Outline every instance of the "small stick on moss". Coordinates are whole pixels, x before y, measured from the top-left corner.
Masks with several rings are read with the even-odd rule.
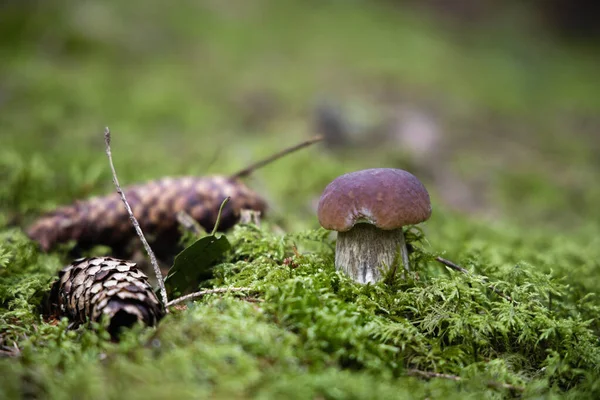
[[[7,346],[2,345],[2,349],[0,349],[0,356],[15,357],[19,356],[21,353],[21,351],[18,346],[16,342],[13,342],[13,347]]]
[[[191,232],[194,236],[199,236],[206,232],[195,219],[183,210],[176,213],[176,218],[179,224],[187,231]]]
[[[470,272],[464,268],[456,264],[451,261],[438,256],[434,258],[438,262],[454,270],[462,273],[468,275],[473,276]],[[494,286],[490,284],[487,287],[493,291],[499,296],[512,303],[516,305],[517,303],[512,297],[503,293]],[[488,284],[488,278],[484,276],[478,276],[482,281],[484,283]]]
[[[421,377],[426,379],[439,378],[451,380],[457,382],[463,381],[463,378],[459,376],[448,374],[424,371],[416,369],[410,369],[406,371],[408,375]],[[489,381],[486,385],[490,388],[505,389],[513,391],[523,392],[525,389],[522,387],[500,382],[493,381]]]
[[[252,224],[258,227],[260,226],[260,222],[261,212],[259,211],[248,209],[242,209],[240,213],[240,217],[239,224]]]
[[[456,381],[461,381],[462,379],[461,377],[454,375],[423,371],[416,369],[409,369],[408,371],[407,369],[407,374],[413,376],[417,376],[422,377],[427,379],[436,378],[441,378]]]
[[[250,303],[261,303],[265,301],[265,300],[260,298],[244,297],[243,300]]]
[[[149,257],[155,273],[158,283],[163,304],[165,305],[165,312],[168,313],[167,305],[168,303],[168,299],[163,277],[154,253],[146,239],[136,218],[133,213],[124,193],[118,181],[117,175],[112,158],[111,148],[110,146],[111,136],[109,128],[106,126],[104,134],[106,148],[105,150],[108,157],[112,173],[113,182],[125,206],[131,221]]]
[[[211,233],[211,236],[215,236],[216,233],[220,224],[223,209],[228,202],[230,201],[231,197],[227,196],[222,202],[219,208],[219,209],[215,223],[215,224]]]
[[[11,351],[0,349],[0,357],[16,357],[20,354],[13,352],[15,351]]]
[[[452,269],[457,271],[468,275],[469,271],[462,267],[448,260],[442,258],[438,256],[439,257],[435,257],[435,260]]]
[[[272,155],[241,170],[229,176],[230,179],[235,179],[247,177],[249,175],[254,171],[286,155],[323,140],[323,136],[316,136],[312,138],[288,148],[284,150]]]
[[[209,294],[226,293],[231,292],[250,291],[254,290],[252,288],[244,287],[233,287],[231,288],[223,288],[209,289],[197,292],[182,296],[178,298],[167,303],[166,307],[171,307],[183,302],[194,299],[202,297]]]

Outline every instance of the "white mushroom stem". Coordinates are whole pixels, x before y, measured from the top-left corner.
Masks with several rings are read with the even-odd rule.
[[[409,263],[406,245],[402,228],[391,230],[382,230],[369,223],[359,223],[347,232],[338,232],[335,261],[336,269],[343,271],[357,282],[365,284],[378,282],[384,278],[390,270],[396,268],[397,257],[399,253],[405,270],[409,272]]]

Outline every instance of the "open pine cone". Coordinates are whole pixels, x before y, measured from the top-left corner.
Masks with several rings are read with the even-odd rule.
[[[164,314],[163,306],[154,293],[146,275],[136,267],[135,263],[109,257],[78,258],[60,271],[58,280],[53,284],[50,296],[50,303],[51,311],[59,317],[67,316],[76,326],[89,320],[96,322],[102,321],[103,316],[107,316],[108,324],[107,329],[114,338],[122,327],[130,327],[138,321],[149,326],[155,326]]]

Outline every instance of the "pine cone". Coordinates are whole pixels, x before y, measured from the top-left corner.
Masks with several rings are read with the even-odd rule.
[[[100,322],[105,314],[108,318],[109,324],[107,329],[114,338],[121,328],[131,326],[139,321],[148,326],[155,326],[164,314],[163,307],[158,300],[149,283],[146,275],[137,268],[135,263],[109,257],[81,258],[59,271],[59,279],[53,284],[50,295],[50,309],[53,314],[59,317],[67,316],[76,326],[89,320],[96,322]]]
[[[264,212],[266,208],[266,202],[256,193],[239,181],[220,176],[204,177],[166,178],[125,188],[124,192],[135,216],[158,256],[175,254],[180,236],[177,219],[178,212],[186,212],[208,231],[213,229],[221,203],[228,195],[231,199],[223,209],[219,229],[225,230],[233,226],[239,220],[241,209],[248,209]],[[57,245],[75,239],[78,248],[84,249],[97,245],[108,245],[118,256],[128,256],[127,246],[136,235],[126,210],[118,194],[114,193],[103,197],[95,197],[85,201],[78,201],[69,206],[61,207],[37,220],[28,230],[29,237],[39,242],[45,252]]]

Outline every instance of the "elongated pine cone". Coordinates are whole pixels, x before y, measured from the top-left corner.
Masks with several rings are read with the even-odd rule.
[[[53,314],[59,317],[67,316],[76,326],[87,321],[101,322],[103,316],[107,315],[109,324],[107,329],[114,338],[121,328],[131,326],[138,321],[149,326],[155,326],[164,314],[164,310],[148,282],[147,276],[137,268],[135,263],[109,257],[81,258],[59,271],[59,279],[53,284],[50,295],[50,309]]]
[[[267,203],[256,193],[239,181],[221,176],[201,177],[166,178],[132,186],[123,190],[134,214],[157,255],[172,254],[177,247],[180,236],[177,219],[178,212],[186,212],[208,231],[212,230],[215,224],[220,206],[224,199],[229,196],[230,200],[223,209],[219,229],[225,230],[233,226],[239,219],[241,210],[248,209],[265,212]],[[39,243],[45,252],[57,245],[74,239],[80,249],[84,249],[96,245],[106,245],[112,248],[115,254],[122,256],[128,255],[126,248],[136,234],[120,196],[116,192],[109,195],[76,202],[72,205],[61,207],[41,217],[31,225],[28,231],[28,236]]]

